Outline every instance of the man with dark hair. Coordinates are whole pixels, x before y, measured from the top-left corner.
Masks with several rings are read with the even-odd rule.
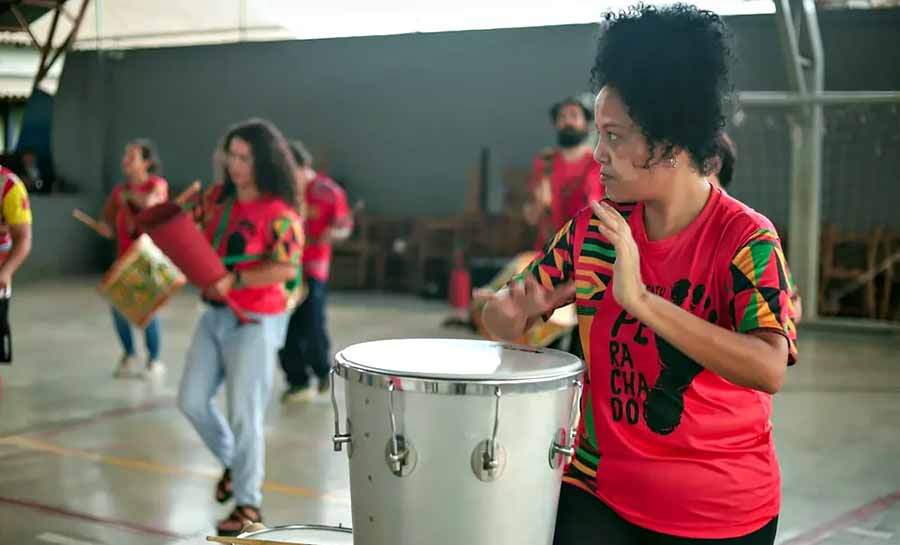
[[[543,150],[534,159],[532,176],[529,183],[533,201],[526,204],[524,212],[526,222],[539,228],[536,248],[540,249],[563,224],[591,201],[603,198],[603,190],[600,178],[600,165],[593,160],[589,137],[593,111],[588,98],[572,96],[559,101],[550,108],[550,116],[557,132],[557,146]]]
[[[317,392],[310,385],[310,370],[318,379],[318,392],[324,392],[327,388],[331,364],[330,341],[327,329],[326,314],[327,283],[329,275],[333,243],[346,239],[352,233],[353,221],[344,191],[329,177],[313,169],[313,156],[301,142],[293,141],[290,146],[297,164],[295,175],[298,191],[298,207],[304,219],[304,228],[307,238],[303,253],[303,271],[308,292],[305,301],[294,310],[290,320],[284,346],[279,353],[279,359],[288,383],[288,389],[283,396],[283,402],[299,402],[311,400]]]

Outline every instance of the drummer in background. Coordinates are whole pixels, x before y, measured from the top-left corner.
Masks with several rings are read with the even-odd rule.
[[[162,166],[155,144],[148,139],[140,138],[126,144],[120,167],[126,180],[114,188],[104,207],[100,231],[103,236],[117,239],[117,258],[122,257],[141,234],[135,223],[135,216],[142,210],[168,200],[168,182],[160,176]],[[157,314],[144,329],[145,344],[148,355],[146,364],[142,370],[138,366],[131,325],[126,317],[113,307],[112,312],[115,328],[124,352],[114,373],[115,378],[141,377],[146,378],[159,377],[165,373],[165,367],[159,360],[161,345],[161,325]]]
[[[565,222],[592,201],[603,198],[603,189],[600,177],[600,165],[593,159],[589,139],[593,112],[582,98],[572,96],[554,104],[549,112],[557,133],[557,147],[545,149],[534,158],[532,175],[529,180],[529,187],[532,200],[525,205],[524,214],[526,221],[539,229],[535,249],[540,250]]]
[[[593,113],[585,96],[570,96],[553,105],[549,113],[557,134],[557,146],[542,151],[534,158],[532,174],[529,181],[529,187],[532,200],[524,206],[524,216],[527,223],[537,227],[536,247],[539,251],[564,223],[592,201],[603,198],[603,189],[600,177],[600,165],[593,159],[589,136]],[[552,344],[550,348],[563,348],[568,341],[568,350],[579,357],[583,356],[576,328],[568,338],[563,337]]]
[[[0,291],[4,291],[11,287],[13,276],[28,256],[32,247],[32,215],[27,191],[22,181],[9,169],[0,164],[0,187],[2,191],[0,198],[0,263]]]
[[[207,446],[223,465],[224,471],[215,489],[215,500],[224,504],[234,497],[237,506],[216,528],[220,535],[237,535],[246,524],[263,521],[261,510],[265,455],[263,420],[270,395],[278,350],[284,342],[288,311],[299,293],[303,237],[301,220],[295,210],[297,200],[294,177],[295,164],[287,143],[278,129],[268,121],[253,119],[232,127],[224,137],[222,148],[227,158],[224,181],[211,187],[204,195],[201,218],[206,236],[230,270],[229,274],[202,295],[207,306],[194,333],[178,395],[178,405]],[[235,315],[222,301],[226,295],[257,322],[240,326]],[[227,420],[214,400],[224,383],[226,387]]]
[[[724,118],[723,101],[728,89],[728,31],[720,16],[678,3],[667,7],[636,6],[604,18],[593,74],[599,92],[594,103],[599,139],[593,156],[602,164],[607,199],[579,213],[558,232],[529,270],[485,306],[485,319],[492,332],[503,338],[518,338],[528,324],[567,302],[576,301],[588,370],[576,455],[566,472],[559,502],[554,545],[578,545],[600,542],[610,545],[697,543],[773,544],[781,502],[781,480],[772,434],[772,395],[784,385],[787,366],[796,361],[795,332],[789,314],[790,289],[778,237],[769,219],[713,187],[708,180]]]
[[[345,192],[334,180],[312,168],[313,158],[302,142],[294,140],[290,145],[297,166],[295,174],[300,202],[298,206],[303,217],[306,242],[303,251],[303,271],[307,297],[294,311],[290,319],[284,346],[279,353],[279,359],[289,387],[281,399],[287,403],[308,401],[317,394],[310,384],[311,374],[317,378],[319,394],[328,390],[331,362],[330,343],[326,320],[327,288],[332,252],[332,244],[346,239],[352,233],[353,220]]]

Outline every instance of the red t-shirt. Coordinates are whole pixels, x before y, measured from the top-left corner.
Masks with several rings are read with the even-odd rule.
[[[550,180],[551,196],[551,206],[549,216],[542,219],[539,225],[538,248],[540,250],[554,232],[592,201],[603,199],[604,191],[600,179],[601,165],[594,160],[592,152],[587,151],[574,162],[564,160],[561,151],[557,150],[553,155],[548,166],[544,154],[537,155],[533,163],[533,172],[530,186],[533,191],[545,176],[547,167],[551,168]]]
[[[287,203],[279,198],[265,195],[252,202],[239,202],[233,198],[225,229],[220,238],[216,251],[224,259],[228,269],[238,271],[251,268],[265,261],[296,264],[299,272],[303,241],[302,225],[298,215]],[[293,280],[286,283],[280,283],[257,287],[238,287],[228,294],[245,311],[263,314],[278,314],[285,311],[294,301],[299,292],[300,284]],[[222,184],[212,187],[204,199],[204,231],[208,240],[214,242],[223,215],[228,208],[226,199],[222,198]],[[253,256],[253,259],[231,264],[228,259],[240,256]]]
[[[580,333],[589,369],[582,406],[582,417],[576,454],[564,480],[594,494],[630,522],[653,531],[692,538],[732,538],[758,530],[780,512],[780,475],[772,435],[770,394],[734,385],[696,363],[623,311],[610,292],[613,279],[614,248],[598,231],[590,208],[569,221],[528,270],[547,287],[575,279]],[[702,213],[682,232],[665,240],[649,241],[644,229],[643,205],[615,205],[626,215],[639,251],[642,278],[648,289],[707,321],[737,332],[769,330],[782,334],[789,340],[789,362],[796,360],[796,332],[790,317],[790,289],[778,236],[767,218],[714,188]]]
[[[166,180],[156,175],[150,175],[145,182],[136,187],[132,187],[126,183],[118,185],[114,188],[106,206],[105,219],[112,222],[115,226],[117,239],[117,257],[120,257],[126,253],[133,243],[142,233],[135,227],[134,218],[142,209],[130,197],[134,194],[147,195],[156,191],[160,192],[162,200],[168,199],[168,184]]]
[[[318,172],[314,179],[308,183],[305,192],[305,206],[304,230],[308,241],[303,251],[303,266],[305,275],[320,281],[328,281],[332,252],[332,245],[318,241],[329,228],[352,228],[353,222],[345,192],[330,178]]]

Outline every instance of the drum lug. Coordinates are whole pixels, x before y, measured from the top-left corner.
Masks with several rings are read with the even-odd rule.
[[[477,445],[472,455],[471,461],[473,472],[479,480],[490,482],[499,478],[502,474],[506,464],[507,457],[506,452],[497,440],[499,425],[499,416],[501,393],[499,385],[495,390],[495,410],[492,435],[490,439],[483,441]]]
[[[348,433],[342,434],[340,431],[340,423],[339,410],[336,398],[335,387],[335,368],[333,367],[330,371],[330,378],[331,398],[334,415],[334,425],[333,446],[335,452],[341,452],[345,443],[348,444],[348,452],[351,441],[351,435],[348,428]]]
[[[551,469],[556,470],[565,463],[569,463],[575,455],[575,445],[581,400],[583,392],[583,383],[579,378],[573,382],[576,389],[571,412],[568,434],[564,428],[559,429],[557,433],[560,442],[555,438],[551,441],[551,445],[549,451],[549,464]]]
[[[406,477],[412,473],[417,463],[417,453],[410,441],[397,433],[396,419],[394,408],[394,397],[395,385],[393,381],[388,384],[389,400],[389,414],[391,429],[391,435],[386,448],[386,461],[391,472],[398,477]]]

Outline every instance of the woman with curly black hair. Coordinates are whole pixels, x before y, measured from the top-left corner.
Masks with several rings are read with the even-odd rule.
[[[223,504],[234,496],[236,508],[216,527],[220,535],[237,535],[246,524],[261,521],[261,487],[264,473],[265,451],[263,420],[271,389],[277,353],[284,340],[287,322],[287,311],[295,300],[299,284],[303,237],[300,219],[294,211],[295,202],[294,162],[286,140],[275,126],[264,120],[252,119],[230,129],[224,139],[222,148],[226,162],[223,183],[214,185],[204,197],[201,220],[207,237],[231,272],[202,295],[208,306],[195,330],[178,396],[179,407],[225,469],[215,489],[215,499]],[[254,323],[241,325],[232,311],[222,302],[225,294],[253,319]],[[229,410],[227,420],[218,409],[214,399],[224,383]]]
[[[596,85],[595,122],[600,135],[594,156],[601,165],[607,199],[582,211],[563,227],[529,269],[485,307],[485,322],[498,337],[516,339],[531,322],[574,300],[578,308],[580,334],[588,367],[576,454],[567,470],[560,496],[555,545],[707,543],[772,544],[780,507],[780,475],[772,437],[771,396],[783,386],[787,365],[796,361],[795,330],[789,315],[790,290],[778,237],[769,219],[713,187],[707,179],[714,166],[728,87],[729,44],[726,26],[717,15],[685,4],[659,8],[640,6],[605,17],[593,74]]]

